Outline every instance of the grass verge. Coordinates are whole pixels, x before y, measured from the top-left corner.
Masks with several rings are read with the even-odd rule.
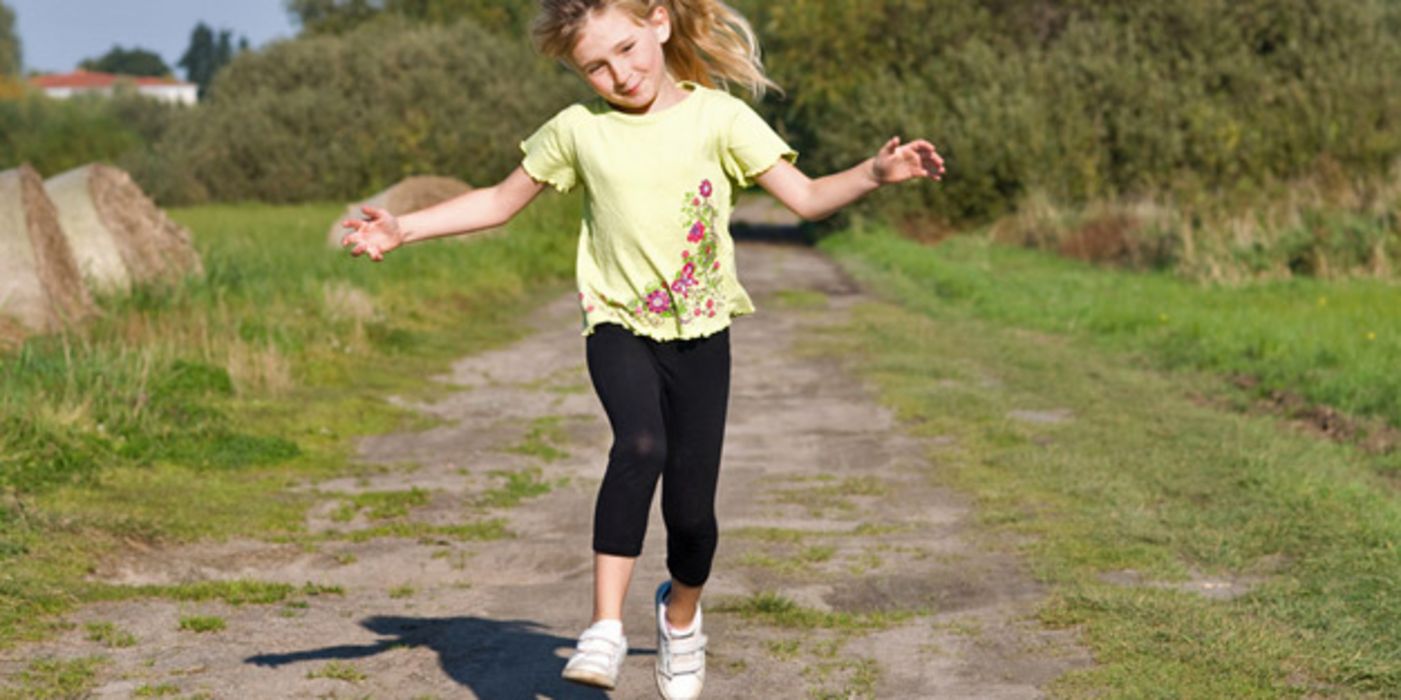
[[[119,595],[106,587],[84,581],[103,554],[128,542],[176,542],[236,536],[307,539],[302,522],[315,493],[293,487],[363,469],[350,464],[352,438],[412,426],[417,418],[385,401],[392,394],[422,397],[444,388],[426,379],[446,371],[452,359],[509,341],[525,331],[520,318],[539,301],[565,291],[572,268],[578,201],[547,196],[514,221],[506,234],[493,233],[465,242],[436,242],[404,249],[379,266],[325,249],[325,228],[341,214],[340,206],[211,206],[170,212],[192,230],[207,269],[204,278],[100,300],[102,315],[87,326],[63,335],[36,337],[0,352],[0,648],[48,634],[55,616],[77,604]],[[443,534],[476,538],[502,535],[499,522],[464,523]],[[352,503],[374,515],[396,511],[404,503]],[[405,533],[383,529],[382,536],[416,536],[435,533]],[[165,595],[165,589],[150,586],[142,594]]]
[[[1180,287],[1167,278],[1132,278],[1009,251],[1007,259],[1029,270],[1001,268],[1004,254],[972,241],[934,250],[876,238],[847,237],[828,244],[854,273],[891,301],[857,308],[849,327],[814,338],[814,344],[848,360],[881,388],[883,398],[916,433],[947,438],[932,463],[940,468],[930,476],[975,496],[990,542],[1016,542],[1052,593],[1041,614],[1046,624],[1079,627],[1098,664],[1060,678],[1052,689],[1065,697],[1141,697],[1390,697],[1401,681],[1401,504],[1377,474],[1377,455],[1281,430],[1276,421],[1221,411],[1190,397],[1219,387],[1219,377],[1186,370],[1165,373],[1144,368],[1139,360],[1155,335],[1090,324],[1112,310],[1153,308],[1152,291],[1171,290],[1182,299],[1263,292]],[[1189,591],[1196,580],[1239,582],[1243,596],[1212,598]],[[1043,319],[1032,320],[1035,279],[1043,280]],[[1080,334],[1050,335],[1044,329],[1064,330],[1067,318],[1081,318]],[[1065,290],[1099,289],[1106,298],[1083,299]],[[1037,411],[1066,417],[1054,423],[1024,419]],[[1278,333],[1304,321],[1284,313]],[[1340,288],[1358,286],[1360,298],[1371,299],[1368,284],[1347,282]],[[936,291],[943,284],[967,285],[953,295]]]

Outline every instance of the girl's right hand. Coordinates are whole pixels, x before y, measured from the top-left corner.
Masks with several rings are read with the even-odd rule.
[[[362,210],[368,218],[364,220],[348,219],[342,222],[342,226],[353,230],[345,234],[340,245],[344,247],[352,247],[351,254],[356,257],[367,253],[374,262],[381,262],[386,254],[404,243],[404,234],[399,225],[399,220],[385,209],[363,205]]]

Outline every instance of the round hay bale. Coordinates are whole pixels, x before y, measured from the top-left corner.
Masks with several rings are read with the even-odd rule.
[[[134,283],[171,282],[203,273],[202,262],[192,243],[189,231],[170,220],[143,192],[127,173],[117,168],[100,164],[90,164],[51,178],[44,185],[58,210],[59,220],[82,274],[98,289],[105,291],[125,291]]]
[[[348,206],[345,213],[333,223],[327,237],[328,246],[340,249],[341,239],[349,231],[340,225],[346,218],[363,218],[362,206],[372,206],[385,209],[395,216],[411,213],[453,198],[472,190],[471,186],[457,179],[438,176],[411,176],[362,202]]]
[[[41,177],[29,165],[0,173],[0,248],[6,252],[0,256],[0,315],[9,317],[31,331],[53,331],[84,318],[93,312],[91,300],[69,246],[61,230],[56,209],[46,194]]]

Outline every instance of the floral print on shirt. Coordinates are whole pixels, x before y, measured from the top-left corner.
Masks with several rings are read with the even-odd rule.
[[[680,254],[679,267],[669,280],[656,281],[631,302],[624,304],[624,309],[639,323],[653,327],[674,323],[684,326],[703,318],[712,318],[723,311],[718,241],[715,223],[719,212],[712,198],[714,187],[709,179],[701,181],[696,192],[687,192],[683,200],[681,233],[687,244]]]

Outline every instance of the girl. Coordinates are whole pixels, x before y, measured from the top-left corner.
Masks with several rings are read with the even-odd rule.
[[[588,372],[615,434],[594,514],[594,616],[562,674],[571,681],[612,689],[627,651],[621,610],[635,562],[641,551],[650,505],[660,478],[670,578],[656,589],[656,682],[663,698],[696,698],[703,685],[706,641],[699,602],[718,540],[714,506],[729,388],[731,319],[755,311],[737,277],[728,220],[736,191],[756,182],[805,220],[820,219],[887,183],[943,176],[943,161],[929,142],[889,139],[875,156],[845,171],[812,181],[792,164],[797,155],[748,105],[716,87],[736,83],[759,95],[772,84],[761,68],[756,40],[747,21],[720,0],[543,0],[532,31],[539,49],[577,72],[599,98],[563,109],[522,144],[523,163],[500,183],[397,219],[381,209],[366,207],[367,221],[345,221],[344,245],[377,261],[399,246],[448,235],[473,232],[504,225],[548,185],[566,193],[581,183],[587,196],[576,263]]]

